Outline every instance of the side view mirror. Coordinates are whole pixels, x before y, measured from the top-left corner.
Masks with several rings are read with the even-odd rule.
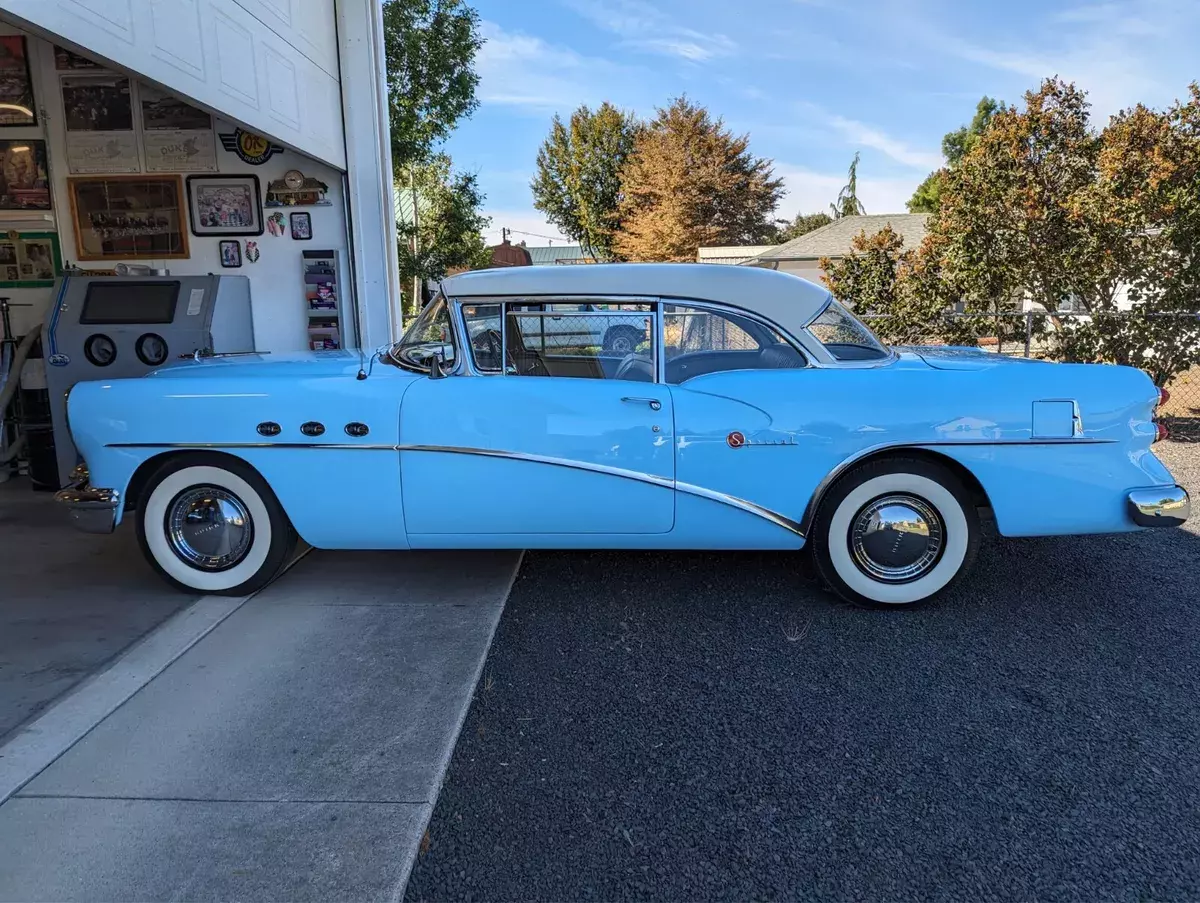
[[[430,368],[430,379],[441,379],[447,377],[444,369],[445,363],[445,357],[443,352],[439,351],[434,351],[429,358]]]

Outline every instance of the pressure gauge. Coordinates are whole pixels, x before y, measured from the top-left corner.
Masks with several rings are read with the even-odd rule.
[[[111,338],[102,334],[94,334],[87,339],[84,346],[85,357],[95,366],[100,367],[106,367],[112,364],[117,358],[117,348]]]
[[[299,190],[303,187],[305,180],[303,173],[298,170],[291,170],[286,172],[283,178],[284,183],[288,189],[295,191]]]
[[[167,343],[160,335],[148,333],[141,336],[136,342],[135,351],[140,361],[148,366],[159,366],[166,361],[169,351]]]

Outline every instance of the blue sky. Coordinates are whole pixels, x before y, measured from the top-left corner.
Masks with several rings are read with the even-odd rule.
[[[447,143],[457,167],[479,173],[495,239],[503,226],[549,236],[557,233],[533,207],[529,187],[537,150],[556,111],[565,117],[582,102],[594,106],[605,100],[644,116],[682,92],[724,118],[730,129],[750,134],[752,152],[773,159],[789,190],[777,213],[782,216],[825,209],[837,193],[854,152],[861,151],[860,194],[869,213],[900,212],[915,186],[940,162],[940,136],[968,120],[977,101],[984,93],[1012,102],[1047,75],[1058,74],[1088,90],[1097,122],[1135,101],[1161,108],[1185,93],[1188,82],[1200,76],[1200,0],[1126,0],[1084,3],[1061,0],[608,0],[475,0],[487,41],[478,58],[480,110]],[[542,238],[519,235],[531,244],[546,244]]]

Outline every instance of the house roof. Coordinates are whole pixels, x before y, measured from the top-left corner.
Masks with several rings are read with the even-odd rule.
[[[903,237],[905,246],[914,250],[924,238],[928,214],[881,214],[842,217],[829,224],[761,253],[745,263],[758,266],[781,260],[813,260],[823,257],[840,258],[850,254],[852,241],[862,230],[871,236],[889,225]]]
[[[563,262],[594,262],[593,258],[580,246],[562,245],[555,246],[526,246],[533,265],[553,265]]]
[[[769,250],[776,246],[768,245],[759,245],[755,246],[717,246],[699,247],[697,255],[697,262],[704,263],[738,264]]]
[[[691,263],[687,264],[603,264],[592,266],[511,267],[474,271],[448,278],[441,284],[448,298],[516,297],[521,298],[587,296],[705,300],[723,303],[760,315],[794,334],[805,328],[824,308],[832,297],[826,289],[800,277],[768,269]]]

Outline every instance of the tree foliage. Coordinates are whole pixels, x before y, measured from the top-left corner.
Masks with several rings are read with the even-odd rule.
[[[1007,109],[1005,104],[985,95],[979,102],[971,122],[946,134],[942,141],[942,152],[947,162],[947,168],[954,168],[975,145],[981,135],[986,131],[995,115]],[[906,205],[910,213],[932,213],[937,211],[946,170],[944,168],[931,173],[918,187]]]
[[[579,242],[592,257],[612,259],[614,237],[620,226],[621,172],[633,149],[640,125],[634,117],[605,102],[593,113],[585,104],[577,109],[566,125],[556,114],[549,134],[538,152],[536,175],[531,185],[535,206],[565,235]]]
[[[783,192],[782,181],[774,177],[771,162],[751,155],[748,136],[735,136],[703,108],[681,97],[665,108],[637,135],[633,150],[622,171],[619,213],[623,228],[614,235],[613,250],[622,259],[648,261],[694,261],[699,246],[755,244],[772,235],[771,216]]]
[[[1200,362],[1200,323],[1194,315],[1200,302],[1200,202],[1200,87],[1192,85],[1188,97],[1163,113],[1139,106],[1116,115],[1102,131],[1092,127],[1086,95],[1072,84],[1050,78],[1025,95],[1023,108],[997,108],[954,165],[943,171],[940,208],[930,218],[925,242],[912,256],[885,233],[856,241],[854,255],[830,266],[829,285],[863,311],[885,314],[884,327],[904,335],[921,317],[940,339],[968,343],[990,335],[1002,340],[1024,339],[1025,319],[997,316],[1007,311],[1034,310],[1034,336],[1059,359],[1125,364],[1146,368],[1159,383]],[[1068,305],[1085,316],[1071,318],[1060,313]],[[943,315],[953,307],[963,314],[949,320]]]
[[[470,115],[478,105],[475,93],[479,78],[474,69],[474,59],[483,42],[479,34],[479,14],[462,0],[384,0],[383,19],[393,168],[398,172],[413,164],[426,161],[462,118]]]
[[[857,168],[860,161],[860,155],[857,151],[849,168],[847,184],[842,188],[836,200],[831,206],[831,215],[835,220],[847,216],[863,215],[867,212],[857,195]]]
[[[479,212],[482,199],[475,174],[453,173],[449,156],[440,154],[402,175],[398,185],[409,196],[415,187],[419,212],[416,226],[410,218],[398,223],[400,276],[409,285],[414,280],[438,280],[455,270],[477,268],[490,265],[490,252],[482,235],[490,221]],[[419,308],[418,299],[408,298],[408,313],[415,313]]]
[[[833,222],[833,218],[825,212],[817,212],[809,214],[799,214],[792,220],[778,220],[774,234],[768,238],[768,243],[775,244],[783,244]]]

